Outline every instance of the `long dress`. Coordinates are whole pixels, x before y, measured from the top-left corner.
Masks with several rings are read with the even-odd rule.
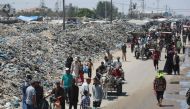
[[[170,75],[172,74],[173,68],[173,58],[174,52],[173,51],[169,51],[166,57],[166,62],[164,68],[164,70],[163,71]]]
[[[74,61],[71,66],[71,69],[73,77],[76,78],[79,76],[80,65],[79,62],[75,61]]]

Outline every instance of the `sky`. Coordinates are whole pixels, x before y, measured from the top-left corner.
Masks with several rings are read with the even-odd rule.
[[[190,16],[190,0],[149,0],[145,0],[145,11],[152,12],[157,12],[157,7],[159,7],[159,10],[163,12],[166,8],[166,4],[168,8],[167,7],[168,11],[170,7],[171,12],[175,11],[176,14],[181,14]],[[31,8],[35,7],[39,7],[40,5],[40,0],[0,0],[0,4],[10,3],[14,8],[19,9]],[[111,1],[109,0],[65,0],[66,4],[72,3],[73,5],[81,8],[88,8],[92,9],[96,7],[97,2],[102,1]],[[129,6],[129,1],[131,0],[113,0],[113,4],[118,8],[120,12],[125,12],[123,13],[127,14]],[[53,9],[55,9],[55,3],[57,0],[44,0],[47,7],[49,7]],[[133,2],[138,4],[138,8],[141,9],[141,4],[142,0],[132,0]],[[60,5],[61,7],[62,1],[63,0],[59,0],[61,2]],[[159,1],[159,5],[158,6],[158,2],[156,1]]]

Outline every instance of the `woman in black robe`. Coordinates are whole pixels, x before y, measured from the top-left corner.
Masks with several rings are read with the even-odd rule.
[[[164,72],[165,72],[169,75],[171,75],[173,70],[173,60],[174,52],[171,47],[168,51],[167,56],[165,56],[166,60],[166,62],[164,68]]]

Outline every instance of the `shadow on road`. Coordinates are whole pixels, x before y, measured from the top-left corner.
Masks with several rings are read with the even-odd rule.
[[[111,100],[118,99],[119,96],[130,96],[126,94],[128,93],[127,92],[123,92],[121,95],[117,95],[117,93],[115,92],[108,92],[108,95],[107,100]]]
[[[174,107],[174,105],[163,105],[160,107]]]

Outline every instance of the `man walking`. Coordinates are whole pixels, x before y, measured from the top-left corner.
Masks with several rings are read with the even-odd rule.
[[[81,91],[80,92],[83,97],[84,91],[86,91],[88,92],[88,95],[92,95],[90,93],[89,86],[91,82],[91,80],[92,79],[88,78],[87,77],[86,82],[83,83],[81,87]]]
[[[94,80],[94,83],[92,87],[93,99],[93,109],[97,109],[97,107],[100,107],[102,101],[103,95],[103,91],[101,85],[100,86],[99,82],[97,78],[92,79]]]
[[[180,64],[179,66],[180,60],[179,56],[176,52],[173,57],[173,62],[174,68],[173,66],[174,71],[174,75],[178,74],[179,76],[180,74]]]
[[[69,54],[69,55],[66,60],[65,67],[71,69],[71,67],[73,60],[72,54]]]
[[[178,39],[176,43],[176,48],[178,53],[180,54],[181,49],[182,47],[182,43],[180,39]]]
[[[32,80],[32,76],[30,75],[26,75],[26,78],[23,84],[22,85],[21,89],[22,91],[22,109],[27,109],[26,100],[26,95],[27,97],[26,92],[27,89],[30,85],[30,81]]]
[[[126,61],[126,58],[127,48],[126,44],[123,44],[122,48],[121,46],[122,52],[122,60],[125,61]]]
[[[160,53],[156,48],[153,52],[153,63],[156,71],[158,68],[158,66],[160,57]]]
[[[156,77],[154,81],[154,89],[157,99],[158,103],[158,107],[159,105],[161,108],[162,104],[162,103],[164,92],[166,89],[166,81],[164,77],[164,75],[162,71],[158,71],[158,75]]]
[[[26,99],[27,109],[33,109],[37,108],[36,97],[36,93],[35,89],[36,85],[36,81],[32,80],[31,83],[31,84],[26,90]]]
[[[43,97],[44,93],[43,88],[40,84],[40,83],[39,79],[37,82],[36,80],[36,85],[35,89],[36,93],[36,101],[38,109],[41,109],[42,107],[43,98],[44,96]]]
[[[79,89],[75,82],[75,81],[73,78],[71,89],[70,87],[69,96],[69,102],[70,100],[69,105],[69,109],[73,109],[71,108],[74,107],[74,109],[77,109],[78,98],[79,94]]]
[[[69,92],[72,85],[73,77],[70,73],[70,72],[69,68],[66,68],[65,71],[65,73],[62,77],[62,84],[64,88],[65,96],[66,102],[69,103],[69,98],[68,100],[69,96]]]
[[[89,59],[87,63],[88,69],[88,77],[91,78],[92,74],[93,64],[91,59]]]

